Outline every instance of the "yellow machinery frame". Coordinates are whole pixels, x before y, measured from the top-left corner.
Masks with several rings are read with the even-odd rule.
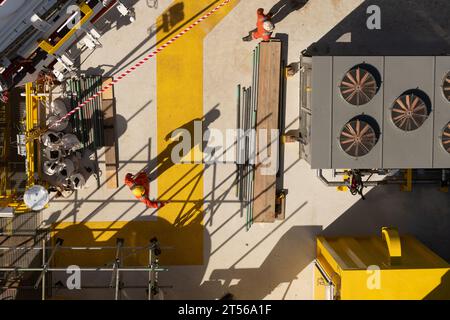
[[[39,106],[41,101],[45,102],[47,96],[38,95],[39,91],[37,87],[33,86],[33,83],[27,83],[25,86],[26,113],[25,126],[27,140],[26,141],[26,175],[27,173],[26,189],[34,185],[37,177],[38,180],[41,176],[40,167],[40,153],[38,140],[36,140],[32,137],[36,131],[41,129],[41,126],[39,116]],[[22,200],[17,200],[18,198],[17,190],[6,190],[6,195],[0,196],[0,207],[9,207],[13,208],[15,213],[23,213],[31,211],[24,203]]]
[[[82,25],[88,21],[93,14],[93,10],[85,3],[82,3],[79,7],[82,13],[86,14],[85,15],[59,42],[53,46],[46,40],[42,40],[39,44],[39,47],[48,53],[53,55],[63,44],[67,42]]]

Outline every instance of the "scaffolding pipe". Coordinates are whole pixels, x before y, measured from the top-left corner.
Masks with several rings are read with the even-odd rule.
[[[108,265],[101,267],[85,267],[79,268],[79,272],[112,272],[112,278],[109,287],[115,287],[115,299],[119,301],[122,288],[148,288],[154,290],[149,290],[152,299],[156,289],[159,288],[157,282],[158,272],[166,272],[169,268],[159,267],[157,256],[161,253],[161,248],[157,242],[156,238],[152,239],[150,245],[145,247],[124,247],[124,243],[123,239],[117,239],[117,243],[115,247],[62,247],[63,239],[57,238],[54,247],[47,246],[45,237],[42,239],[42,247],[34,246],[30,247],[21,246],[19,247],[0,247],[1,250],[21,249],[26,250],[42,250],[42,267],[0,267],[0,272],[12,272],[16,273],[25,272],[40,272],[39,276],[34,286],[17,286],[13,284],[9,286],[0,286],[3,290],[13,288],[38,289],[42,282],[41,290],[42,300],[46,299],[47,289],[60,288],[61,290],[61,285],[52,285],[50,282],[47,286],[47,272],[62,272],[66,273],[69,268],[55,267],[50,267],[56,253],[59,249],[69,249],[73,250],[88,249],[98,250],[108,248],[115,248],[116,252],[115,259],[110,268]],[[150,264],[146,267],[122,267],[123,253],[123,248],[133,248],[135,252],[136,248],[143,249],[150,249]],[[120,272],[148,272],[151,280],[147,286],[122,286],[120,279]],[[82,288],[93,288],[107,288],[104,286],[89,286]],[[47,251],[51,248],[52,250],[50,256],[47,258]]]
[[[161,252],[160,249],[158,239],[154,238],[150,240],[149,253],[149,267],[153,268],[158,266],[158,261],[159,263],[158,256]],[[158,274],[157,272],[149,271],[148,292],[148,300],[154,300],[154,289],[158,288]]]
[[[259,78],[259,67],[260,49],[259,45],[258,45],[255,51],[255,62],[254,66],[255,72],[254,70],[255,75],[254,78],[254,82],[252,85],[253,89],[254,87],[252,103],[254,112],[255,111],[257,111],[258,94]]]
[[[63,243],[63,240],[59,238],[56,241],[56,245],[53,249],[47,261],[44,260],[43,263],[44,262],[43,266],[40,271],[42,271],[41,272],[35,284],[35,289],[37,289],[42,280],[45,279],[45,274],[48,270],[48,267],[51,262],[53,259],[59,246]],[[43,287],[45,287],[45,284],[43,284]],[[45,289],[46,288],[42,289],[45,290]]]
[[[110,285],[111,289],[113,286],[115,290],[115,300],[119,300],[120,292],[119,293],[120,281],[120,272],[118,269],[121,265],[121,257],[122,247],[124,243],[124,239],[118,238],[116,244],[116,251],[115,260],[113,264],[113,269]]]
[[[256,91],[256,79],[257,75],[256,74],[257,70],[256,69],[257,61],[257,57],[256,50],[254,50],[253,53],[253,68],[252,77],[251,94],[250,92],[251,100],[251,106],[252,110],[254,107],[253,103],[255,99]]]
[[[0,286],[0,290],[14,289],[18,289],[19,288],[22,290],[35,290],[34,286],[28,285],[24,285],[16,286],[13,285],[9,286]],[[137,286],[139,285],[131,286],[124,285],[120,288],[123,289],[148,289],[148,285],[143,285]],[[83,290],[88,289],[106,289],[110,287],[108,286],[91,286],[87,285],[87,286],[83,285],[81,289]],[[68,288],[62,287],[60,286],[62,285],[50,285],[52,286],[47,286],[47,288],[56,289],[66,289]],[[165,285],[161,286],[157,286],[160,288],[173,288],[173,286],[168,285]]]
[[[387,174],[387,170],[381,169],[382,170],[374,169],[364,169],[364,173],[372,174],[385,175]],[[332,169],[333,175],[333,177],[340,176],[348,174],[349,171],[347,170],[341,171],[335,170],[337,169]]]
[[[241,159],[240,161],[241,156],[241,152],[240,148],[241,142],[241,113],[241,87],[240,83],[237,87],[237,113],[236,126],[237,130],[236,145],[236,153],[235,153],[237,161],[236,162],[236,197],[239,197],[240,189],[240,177]]]
[[[154,278],[154,272],[149,271],[148,291],[148,300],[153,300],[154,296],[153,295],[153,288],[155,279]],[[149,253],[149,266],[152,267],[153,265],[154,257],[153,248],[150,248]]]
[[[390,184],[405,184],[407,180],[403,179],[399,179],[391,178],[392,179],[388,179],[373,181],[363,181],[364,186],[370,187],[371,186],[376,186]],[[325,185],[332,187],[346,186],[348,185],[346,182],[342,181],[330,181],[328,180],[323,176],[322,169],[317,169],[317,176],[321,182],[322,181]],[[435,184],[439,182],[440,181],[429,179],[413,179],[412,182],[416,184]]]
[[[42,300],[45,300],[45,296],[46,278],[46,273],[44,272],[42,276],[42,284],[43,282],[41,296]],[[45,245],[46,247],[46,242],[45,237],[42,241],[42,263],[44,264],[46,260],[46,250]]]
[[[244,183],[243,178],[245,170],[244,171],[245,145],[245,141],[244,122],[245,116],[244,109],[245,111],[244,95],[244,91],[245,87],[242,87],[240,93],[240,108],[239,112],[240,120],[238,134],[239,148],[238,146],[239,155],[238,153],[239,165],[239,169],[238,176],[239,174],[238,190],[239,188],[238,197],[239,201],[243,202],[243,193]]]
[[[148,276],[149,276],[148,284],[147,288],[148,292],[148,300],[152,300],[153,299],[152,290],[152,283],[153,279],[152,272],[149,272]],[[152,259],[153,261],[152,252],[152,251],[150,248],[149,253],[149,265],[151,268],[152,264]]]
[[[114,246],[97,247],[74,247],[62,246],[57,248],[59,249],[57,250],[96,250],[111,249],[115,249],[118,248]],[[16,246],[18,247],[12,246],[2,246],[1,245],[0,250],[41,250],[44,248],[42,247],[32,247]],[[128,247],[124,246],[123,245],[122,250],[132,249],[137,250],[144,250],[148,249],[148,246],[142,247]],[[53,246],[46,246],[46,249],[52,249],[55,247]],[[163,249],[173,249],[173,247],[160,247]],[[29,236],[31,235],[26,235]]]
[[[38,268],[34,268],[16,267],[18,268],[10,267],[0,267],[0,272],[41,272],[45,271],[50,272],[65,272],[69,269],[60,267],[56,268],[43,268],[45,267]],[[168,271],[168,268],[158,267],[129,267],[123,268],[116,268],[121,272],[130,272],[139,271],[146,272],[150,271],[161,272]],[[79,271],[90,272],[94,272],[98,271],[103,272],[111,272],[115,270],[114,268],[99,267],[101,268],[80,268]]]
[[[247,198],[247,175],[248,167],[247,169],[248,153],[248,141],[246,133],[248,129],[248,119],[249,114],[248,109],[248,92],[249,92],[248,88],[244,87],[243,92],[243,97],[244,117],[244,121],[243,125],[244,135],[243,139],[244,151],[243,166],[244,168],[243,173],[243,177],[245,177],[244,182],[243,180],[242,198],[245,202]]]

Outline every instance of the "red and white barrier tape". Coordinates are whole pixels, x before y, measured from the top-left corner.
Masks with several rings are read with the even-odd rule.
[[[78,106],[69,112],[64,116],[53,123],[49,125],[49,129],[57,125],[66,120],[90,102],[101,95],[104,92],[109,89],[114,85],[134,71],[148,61],[182,36],[216,12],[229,3],[232,0],[225,0],[220,4],[197,20],[165,43],[149,54],[127,70],[122,73],[111,81],[111,82],[89,98],[78,104]]]

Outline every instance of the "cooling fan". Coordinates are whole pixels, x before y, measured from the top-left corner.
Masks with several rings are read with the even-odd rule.
[[[353,157],[360,157],[365,155],[369,153],[373,148],[376,144],[378,139],[375,129],[370,124],[365,121],[359,119],[355,119],[348,122],[344,127],[341,132],[340,137],[340,145],[343,151],[349,155]]]
[[[378,88],[377,82],[375,79],[374,75],[367,70],[359,66],[357,66],[346,73],[340,84],[340,91],[343,98],[349,103],[353,105],[358,106],[363,105],[367,103],[376,95]]]
[[[429,114],[427,106],[423,100],[418,96],[412,93],[410,94],[405,94],[397,98],[392,108],[391,115],[392,120],[396,126],[400,129],[404,131],[412,131],[417,129],[422,126],[428,117]]]

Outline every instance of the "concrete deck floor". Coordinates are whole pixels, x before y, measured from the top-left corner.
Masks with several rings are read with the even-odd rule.
[[[412,233],[447,260],[450,258],[448,230],[450,226],[449,212],[450,202],[448,195],[440,193],[434,187],[416,187],[412,193],[402,193],[397,186],[378,187],[368,192],[366,201],[324,186],[305,162],[298,158],[298,145],[288,144],[284,156],[284,187],[288,190],[286,219],[272,224],[255,224],[249,231],[245,231],[245,217],[235,196],[234,181],[235,164],[220,164],[207,166],[203,177],[204,207],[204,260],[202,265],[169,266],[169,272],[160,274],[160,284],[173,287],[163,289],[165,299],[216,299],[231,291],[237,299],[313,299],[313,261],[315,254],[315,235],[320,234],[378,234],[382,226],[395,226],[403,233]],[[254,28],[256,7],[270,9],[278,0],[246,0],[240,2],[204,39],[203,108],[205,114],[217,105],[221,115],[210,127],[222,129],[235,127],[236,119],[236,84],[251,85],[252,51],[257,43],[242,43],[241,38]],[[127,172],[136,172],[157,154],[156,143],[157,129],[156,60],[152,60],[114,88],[117,101],[117,126],[119,133],[120,183]],[[149,8],[146,1],[123,1],[134,6],[137,20],[131,25],[122,19],[101,38],[103,47],[82,58],[82,70],[115,74],[140,57],[156,44],[156,37],[148,35],[157,18],[171,4],[171,0],[160,0],[158,9]],[[109,190],[102,186],[99,190],[94,183],[89,189],[79,192],[71,199],[53,201],[43,215],[48,224],[62,221],[75,222],[151,221],[155,219],[155,212],[136,203],[127,189]],[[363,0],[311,0],[301,10],[292,12],[276,25],[276,32],[289,35],[288,62],[297,62],[301,51],[322,37],[361,4]],[[288,79],[287,89],[286,124],[295,129],[298,122],[298,77]],[[58,290],[57,296],[92,299],[113,297],[113,292],[104,290],[72,291]],[[145,289],[124,290],[123,298],[145,299]],[[124,283],[146,285],[146,273],[125,277]],[[84,278],[90,283],[109,283],[109,275]],[[157,183],[151,185],[152,196],[158,196]],[[114,237],[115,232],[110,232],[104,237]],[[99,168],[105,170],[102,161]]]

